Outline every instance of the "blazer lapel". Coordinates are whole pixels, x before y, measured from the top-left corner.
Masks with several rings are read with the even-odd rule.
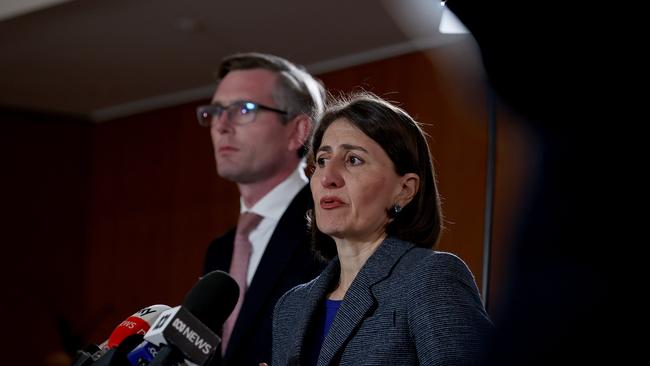
[[[265,304],[278,278],[283,272],[293,252],[298,245],[302,245],[307,235],[307,229],[306,222],[304,231],[296,230],[295,221],[304,217],[309,205],[311,194],[307,186],[298,193],[281,218],[270,239],[247,293],[229,343],[229,350],[236,349],[242,337],[250,328],[255,326],[254,320],[262,305]],[[228,351],[224,358],[230,357]]]
[[[348,290],[331,327],[323,343],[317,365],[329,365],[339,357],[339,353],[343,350],[348,340],[353,333],[361,324],[365,318],[372,314],[376,305],[375,297],[372,293],[372,286],[386,278],[401,256],[414,246],[404,241],[387,238],[371,256],[364,265]]]
[[[338,258],[334,258],[323,271],[314,281],[307,294],[303,308],[296,313],[296,317],[294,325],[296,334],[295,341],[291,346],[291,350],[289,353],[289,364],[299,364],[301,359],[303,344],[310,326],[316,321],[320,321],[320,319],[314,319],[315,313],[318,308],[323,302],[333,282],[338,279],[340,268]]]

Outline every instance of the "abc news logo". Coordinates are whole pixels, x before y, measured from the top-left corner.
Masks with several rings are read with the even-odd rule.
[[[199,334],[193,330],[185,323],[179,318],[175,318],[172,322],[172,327],[179,331],[185,338],[205,354],[207,355],[211,353],[212,347],[208,342],[201,338]]]
[[[182,320],[178,317],[171,320],[171,328],[176,330],[178,335],[179,334],[184,338],[191,344],[195,346],[201,352],[206,355],[210,354],[213,346],[205,340],[195,331]],[[153,330],[157,330],[164,327],[167,323],[168,319],[173,315],[170,312],[161,316],[158,322],[154,326]]]

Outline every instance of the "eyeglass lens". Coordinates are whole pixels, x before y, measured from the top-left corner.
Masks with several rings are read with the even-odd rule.
[[[238,103],[234,103],[228,106],[213,105],[202,107],[199,113],[199,122],[205,126],[210,126],[213,119],[220,118],[224,110],[227,114],[227,118],[231,123],[242,124],[250,123],[253,119],[256,108],[256,104],[249,102],[240,102]]]

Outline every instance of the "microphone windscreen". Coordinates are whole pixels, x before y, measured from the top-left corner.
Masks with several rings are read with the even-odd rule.
[[[239,287],[234,279],[225,272],[217,270],[209,273],[202,277],[186,295],[183,305],[191,313],[215,333],[219,333],[222,326],[236,305],[239,295]]]
[[[163,312],[170,308],[169,306],[160,304],[147,307],[140,310],[119,324],[114,330],[109,337],[107,344],[108,350],[116,347],[128,336],[135,334],[144,335],[162,312]]]

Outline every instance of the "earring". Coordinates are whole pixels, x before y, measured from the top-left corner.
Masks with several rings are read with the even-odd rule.
[[[392,215],[392,217],[396,217],[402,210],[402,206],[396,203],[396,204],[393,205],[390,210]]]
[[[401,212],[403,208],[402,206],[398,204],[394,204],[389,208],[387,209],[387,213],[389,217],[389,218],[393,219]]]

